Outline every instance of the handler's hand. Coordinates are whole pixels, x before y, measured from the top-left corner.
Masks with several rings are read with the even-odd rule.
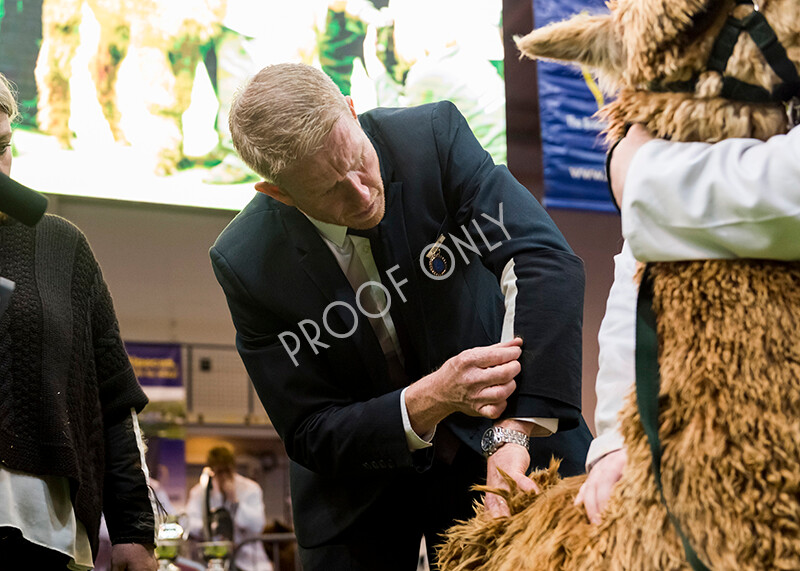
[[[145,545],[129,543],[125,544],[120,544],[112,545],[111,558],[111,567],[112,571],[156,571],[158,567],[158,563],[154,556],[154,549]]]
[[[623,191],[628,170],[633,157],[638,149],[653,138],[645,128],[640,124],[634,124],[623,139],[616,147],[613,152],[609,168],[612,190],[615,200],[621,209],[622,203]]]
[[[586,510],[588,518],[592,524],[599,524],[602,520],[601,516],[607,504],[614,486],[621,477],[624,467],[627,461],[627,455],[624,448],[609,453],[596,462],[589,472],[587,479],[581,487],[574,501],[575,505],[583,504]]]
[[[538,487],[526,474],[530,461],[530,454],[524,447],[514,443],[506,443],[487,459],[487,487],[508,489],[508,485],[497,468],[501,469],[516,482],[520,489],[527,492],[533,490],[539,492]],[[496,518],[511,515],[508,506],[503,498],[497,494],[487,493],[485,499],[485,508],[491,516]]]

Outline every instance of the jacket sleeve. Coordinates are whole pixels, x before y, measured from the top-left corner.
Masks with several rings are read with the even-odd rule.
[[[128,417],[131,407],[139,413],[144,407],[148,400],[137,380],[122,341],[110,293],[98,266],[96,272],[91,319],[94,365],[98,383],[100,400],[104,423],[113,425]]]
[[[414,466],[423,458],[429,466],[431,456],[423,451],[412,454],[408,449],[401,416],[399,389],[379,395],[351,394],[354,388],[344,387],[332,377],[326,366],[324,355],[315,355],[307,342],[303,344],[291,360],[279,336],[296,325],[284,321],[275,311],[258,302],[242,283],[224,255],[213,247],[210,253],[215,274],[225,293],[236,330],[236,345],[254,386],[291,459],[311,471],[326,476],[356,475],[374,471]]]
[[[125,543],[134,543],[148,545],[155,545],[155,510],[143,464],[143,447],[135,412],[131,409],[130,416],[112,425],[106,427],[105,434],[106,468],[103,494],[104,500],[104,512],[112,544]]]
[[[155,545],[155,512],[144,464],[144,447],[136,415],[147,403],[147,399],[137,381],[121,339],[111,297],[98,267],[97,270],[92,320],[93,350],[103,418],[105,446],[105,468],[103,494],[103,507],[112,543],[137,543],[147,545]]]
[[[506,323],[503,331],[523,338],[522,372],[517,379],[518,387],[502,417],[538,417],[559,419],[559,430],[574,428],[579,423],[581,400],[581,338],[584,284],[583,263],[572,251],[553,222],[538,202],[511,174],[505,166],[495,164],[473,135],[465,120],[452,104],[444,103],[435,107],[433,121],[448,209],[462,232],[460,239],[485,246],[480,260],[501,281],[507,284],[509,275],[517,292],[513,299],[506,298]],[[452,244],[459,256],[459,246]]]
[[[800,129],[796,127],[789,134],[776,136],[765,142],[749,139],[730,139],[711,145],[703,143],[672,143],[664,141],[650,141],[635,154],[628,173],[622,203],[622,232],[637,259],[644,261],[663,261],[707,259],[754,258],[782,260],[800,260],[800,240],[792,238],[800,235]]]

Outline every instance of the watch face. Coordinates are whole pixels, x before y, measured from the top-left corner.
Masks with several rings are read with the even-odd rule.
[[[481,448],[484,453],[488,453],[494,450],[495,446],[495,436],[494,429],[490,428],[485,431],[482,437],[481,444]]]

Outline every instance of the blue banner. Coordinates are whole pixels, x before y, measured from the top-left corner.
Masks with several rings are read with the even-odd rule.
[[[126,342],[125,347],[139,382],[144,387],[182,387],[181,352],[179,344],[161,343],[142,343]]]
[[[537,67],[545,188],[544,204],[548,207],[616,212],[609,195],[605,171],[605,157],[606,149],[601,132],[605,126],[593,117],[603,103],[603,97],[591,76],[576,66],[539,61]],[[608,12],[604,0],[533,0],[535,27],[539,28],[553,22],[561,21],[581,12],[597,13]]]

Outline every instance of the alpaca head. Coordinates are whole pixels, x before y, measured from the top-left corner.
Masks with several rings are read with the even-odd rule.
[[[785,101],[800,93],[800,85],[796,70],[800,64],[800,4],[794,0],[662,0],[609,0],[610,15],[580,15],[536,30],[517,40],[518,48],[528,57],[570,62],[590,67],[598,74],[605,89],[616,93],[617,98],[600,112],[608,122],[609,137],[615,138],[623,132],[626,123],[643,122],[655,136],[678,140],[713,141],[728,137],[750,137],[765,138],[785,131],[792,126],[786,115]],[[771,32],[778,40],[767,47],[767,39]],[[758,38],[773,65],[757,44]]]

